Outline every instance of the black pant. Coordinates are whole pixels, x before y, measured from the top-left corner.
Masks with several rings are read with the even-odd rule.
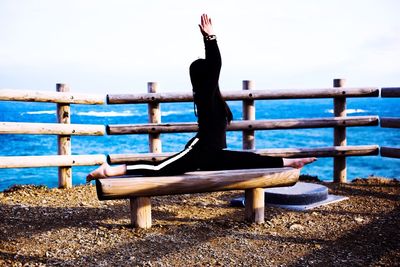
[[[160,162],[155,163],[150,161],[141,161],[131,165],[127,165],[127,175],[134,175],[155,176],[174,175],[178,175],[186,172],[200,170],[204,171],[225,170],[241,169],[262,168],[277,168],[283,166],[283,160],[279,157],[262,156],[252,152],[224,150],[211,150],[202,148],[198,143],[199,139],[198,138],[194,138],[189,141],[184,150]]]

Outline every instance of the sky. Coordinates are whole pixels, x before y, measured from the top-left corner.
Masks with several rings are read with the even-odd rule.
[[[333,78],[345,78],[347,87],[375,86],[380,87],[400,86],[400,0],[337,0],[333,1],[313,0],[240,0],[206,0],[202,1],[182,0],[148,0],[144,1],[124,0],[105,1],[101,0],[0,0],[0,89],[14,89],[55,91],[56,83],[67,83],[73,92],[96,94],[146,93],[148,82],[159,82],[159,92],[177,92],[191,90],[188,68],[192,61],[204,56],[204,47],[198,26],[201,14],[207,13],[212,19],[222,56],[223,63],[220,80],[221,91],[241,90],[243,80],[253,80],[257,90],[322,88],[331,87]]]

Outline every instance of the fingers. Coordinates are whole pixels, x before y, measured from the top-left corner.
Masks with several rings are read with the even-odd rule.
[[[202,14],[201,17],[201,21],[199,25],[200,30],[203,36],[213,35],[214,33],[212,24],[210,19],[207,14]]]
[[[201,24],[203,27],[207,24],[208,24],[212,25],[211,18],[209,18],[207,14],[202,14],[201,19]]]
[[[206,20],[205,16],[207,15],[203,14],[202,13],[201,20],[201,26],[204,27]]]
[[[203,14],[205,23],[208,23],[209,19],[207,14]]]

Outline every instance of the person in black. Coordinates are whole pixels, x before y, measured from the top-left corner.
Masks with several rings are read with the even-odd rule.
[[[226,128],[233,118],[232,113],[229,107],[222,97],[218,84],[222,61],[219,49],[212,25],[211,19],[204,13],[201,17],[200,30],[203,37],[205,48],[205,59],[199,59],[194,61],[190,67],[190,76],[193,89],[195,109],[195,113],[198,119],[198,125],[199,129],[197,133],[186,145],[184,150],[158,163],[147,161],[139,161],[134,164],[125,165],[111,166],[105,163],[87,176],[87,180],[89,183],[92,179],[123,175],[139,175],[152,176],[175,175],[191,171],[201,170],[205,171],[216,170],[244,169],[257,168],[276,168],[286,166],[300,168],[307,164],[316,160],[316,158],[311,158],[289,159],[277,157],[262,156],[252,152],[226,150],[227,146],[226,141]]]

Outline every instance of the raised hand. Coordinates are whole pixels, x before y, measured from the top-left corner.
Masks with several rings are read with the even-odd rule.
[[[199,24],[200,30],[203,36],[205,37],[210,35],[214,35],[215,33],[214,34],[211,18],[209,18],[207,14],[203,14],[201,17],[201,24]]]

